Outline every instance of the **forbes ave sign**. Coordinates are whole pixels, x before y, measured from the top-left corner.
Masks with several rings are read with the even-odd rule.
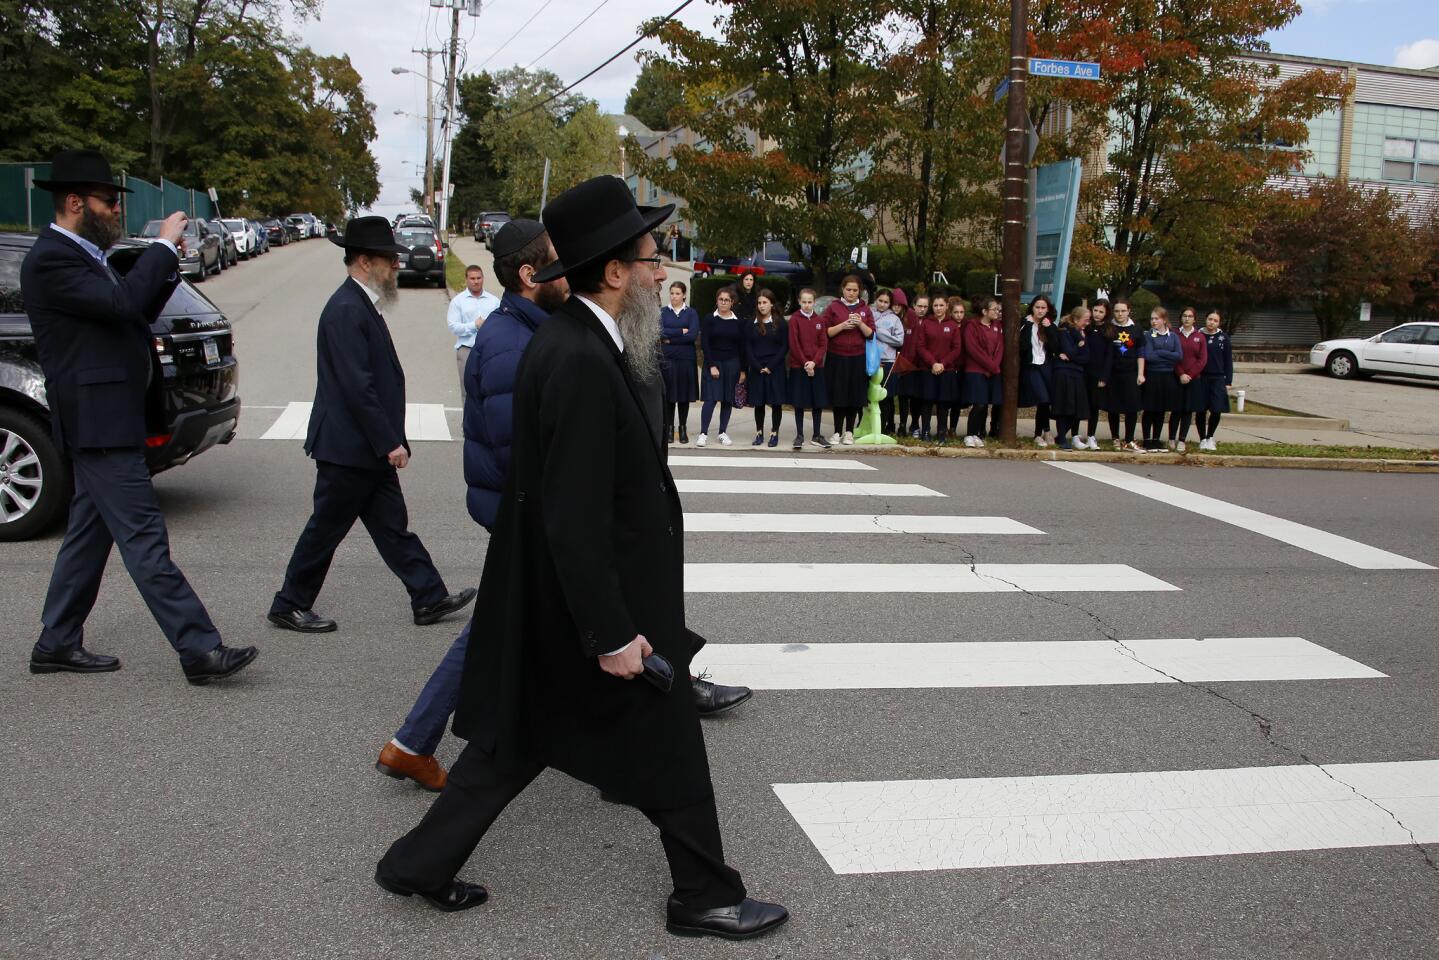
[[[1096,62],[1085,62],[1050,59],[1030,58],[1029,63],[1029,74],[1033,76],[1095,80],[1101,77],[1100,64]]]

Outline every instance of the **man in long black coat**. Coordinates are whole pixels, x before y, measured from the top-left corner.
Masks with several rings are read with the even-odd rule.
[[[470,741],[450,772],[446,787],[420,824],[393,845],[377,867],[376,881],[391,892],[421,895],[442,910],[467,909],[485,901],[486,890],[455,878],[500,811],[548,766],[562,771],[638,808],[659,828],[675,886],[667,906],[668,929],[675,934],[749,938],[776,928],[788,918],[783,907],[747,898],[740,877],[724,860],[703,737],[691,690],[683,681],[662,690],[641,677],[648,654],[662,655],[679,678],[686,677],[696,642],[684,622],[682,510],[675,486],[654,436],[651,406],[641,384],[653,375],[658,346],[658,288],[664,276],[651,232],[673,208],[637,208],[622,180],[602,176],[569,190],[547,205],[543,216],[560,261],[536,276],[541,280],[567,275],[573,295],[535,334],[517,372],[511,469],[487,556],[478,609],[488,622],[473,632],[454,732]]]

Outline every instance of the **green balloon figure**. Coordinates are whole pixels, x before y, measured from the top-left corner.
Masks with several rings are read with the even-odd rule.
[[[876,369],[871,373],[867,390],[868,403],[862,415],[855,438],[855,444],[878,445],[893,445],[897,443],[896,438],[883,434],[880,430],[881,417],[880,402],[888,396],[887,388],[881,384],[882,370]]]

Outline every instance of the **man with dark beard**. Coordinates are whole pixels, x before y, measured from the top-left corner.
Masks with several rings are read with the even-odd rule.
[[[409,250],[395,242],[389,222],[380,216],[350,219],[342,236],[330,240],[344,249],[348,276],[324,307],[318,324],[316,393],[303,450],[316,460],[317,473],[312,513],[293,551],[282,586],[275,596],[267,619],[277,626],[307,634],[334,631],[337,623],[312,611],[335,551],[358,518],[365,526],[387,566],[400,578],[409,593],[415,624],[431,624],[469,604],[476,592],[472,587],[451,595],[419,538],[408,530],[408,514],[396,471],[409,463],[410,449],[405,436],[405,383],[402,369],[381,310],[396,303],[398,255]]]
[[[197,685],[233,675],[256,658],[255,647],[226,648],[203,605],[170,556],[168,534],[145,461],[146,397],[156,366],[150,327],[178,283],[178,250],[187,218],[177,211],[164,220],[158,238],[122,278],[106,260],[105,252],[123,234],[119,197],[127,189],[115,183],[107,160],[94,150],[70,150],[54,157],[50,179],[36,182],[54,195],[54,223],[42,231],[22,264],[22,292],[45,377],[54,434],[73,469],[74,489],[66,535],[56,559],[42,617],[43,629],[31,653],[31,673],[101,673],[120,669],[119,658],[92,653],[83,647],[83,627],[95,601],[112,544],[118,546],[126,568],[167,639],[179,655],[186,679]]]
[[[560,261],[536,275],[538,283],[566,275],[573,295],[534,335],[519,367],[514,396],[514,436],[509,473],[481,581],[485,628],[471,636],[454,731],[470,741],[452,769],[445,787],[419,826],[393,844],[376,868],[376,882],[391,893],[420,896],[442,911],[473,908],[488,899],[484,886],[455,879],[481,839],[508,803],[548,766],[563,771],[642,811],[658,827],[675,886],[667,905],[667,927],[672,934],[746,939],[775,929],[789,918],[783,907],[750,899],[738,873],[726,865],[698,713],[688,684],[671,682],[689,668],[696,642],[684,623],[682,511],[674,483],[655,439],[657,412],[640,383],[658,361],[658,290],[664,274],[651,232],[674,208],[638,208],[623,181],[609,176],[589,180],[553,199],[543,216]]]

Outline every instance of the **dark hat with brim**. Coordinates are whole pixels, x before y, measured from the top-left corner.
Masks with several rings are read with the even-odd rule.
[[[60,151],[52,158],[50,176],[46,179],[35,179],[35,185],[56,194],[77,186],[96,185],[110,187],[120,192],[129,193],[133,191],[115,181],[109,162],[99,151],[84,149]]]
[[[348,250],[369,253],[400,254],[410,253],[410,248],[396,242],[389,220],[382,216],[367,216],[348,220],[343,234],[328,236],[331,242]]]
[[[557,261],[536,273],[534,279],[537,283],[550,281],[588,265],[632,240],[654,230],[674,212],[675,204],[656,207],[638,206],[626,183],[617,177],[605,175],[584,182],[559,195],[544,208],[542,219],[557,253]]]

